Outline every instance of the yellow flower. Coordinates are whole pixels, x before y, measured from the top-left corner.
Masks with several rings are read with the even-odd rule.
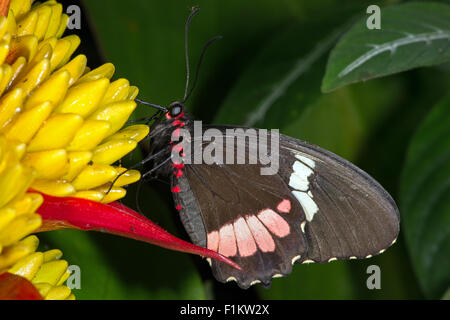
[[[149,128],[144,125],[134,125],[121,130],[136,106],[135,99],[139,89],[130,85],[127,79],[110,80],[116,70],[112,64],[107,63],[93,70],[86,67],[87,60],[84,54],[71,58],[81,40],[75,35],[62,37],[68,18],[62,11],[62,5],[53,0],[32,5],[32,0],[11,0],[8,15],[0,17],[0,273],[7,271],[23,276],[35,284],[42,296],[49,299],[74,299],[68,287],[62,285],[69,275],[66,262],[58,259],[63,255],[59,250],[35,252],[39,240],[34,236],[25,237],[41,226],[41,217],[35,212],[43,200],[40,194],[26,192],[30,188],[50,195],[78,197],[106,203],[122,198],[127,193],[123,187],[140,179],[139,171],[131,170],[122,175],[107,194],[110,185],[125,168],[111,165],[137,147],[138,142],[148,135]]]

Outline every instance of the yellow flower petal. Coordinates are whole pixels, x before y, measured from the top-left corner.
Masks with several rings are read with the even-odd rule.
[[[20,180],[22,177],[24,169],[23,169],[22,165],[18,164],[12,165],[3,172],[0,176],[0,190],[3,190],[0,194],[0,207],[4,206],[7,203],[15,196],[21,186],[22,186]]]
[[[15,209],[6,207],[7,208],[1,208],[0,211],[0,231],[13,220],[16,216],[16,211]]]
[[[58,196],[63,197],[71,195],[75,192],[75,188],[69,183],[64,181],[58,180],[37,180],[32,183],[32,188],[43,193],[48,194],[54,196]]]
[[[38,13],[34,11],[33,11],[28,14],[21,20],[19,21],[17,26],[18,28],[18,36],[31,35],[33,35],[35,31],[37,25],[38,19]]]
[[[11,49],[10,53],[13,53],[13,56],[17,58],[17,57],[22,56],[26,58],[29,62],[33,58],[37,51],[38,47],[38,42],[37,38],[33,35],[28,35],[14,38],[10,45]],[[2,50],[2,42],[0,42],[0,61],[3,61]],[[8,57],[8,61],[10,61],[10,57]]]
[[[62,257],[62,253],[61,250],[55,249],[51,250],[49,250],[44,252],[43,255],[44,253],[43,260],[44,258],[44,263],[49,262],[51,261],[60,259]]]
[[[28,145],[28,151],[39,151],[66,147],[71,142],[77,131],[83,124],[83,118],[76,114],[57,114],[52,116],[48,119]]]
[[[11,273],[24,277],[30,281],[38,271],[41,266],[43,262],[43,254],[40,252],[36,252],[32,254],[25,257],[21,259],[17,262],[8,271]]]
[[[127,99],[131,101],[135,100],[135,99],[137,96],[139,92],[139,89],[138,88],[134,86],[130,86],[129,91],[129,93]]]
[[[33,235],[29,236],[13,245],[6,247],[0,256],[0,270],[9,267],[19,260],[33,252],[37,249],[39,242],[38,238]]]
[[[118,79],[110,84],[100,105],[104,105],[115,102],[126,100],[128,96],[129,92],[129,81],[126,79]]]
[[[35,168],[37,173],[36,178],[39,179],[55,179],[66,173],[68,169],[69,164],[66,149],[55,149],[53,150],[42,151],[34,152],[29,152],[24,159],[23,163],[32,167]]]
[[[61,104],[56,110],[57,113],[75,113],[80,115],[86,117],[92,113],[97,107],[101,101],[108,86],[109,80],[105,78],[89,82],[85,82],[70,88],[64,100]],[[103,120],[102,118],[97,120]]]
[[[105,143],[101,145],[94,149],[92,161],[99,164],[111,164],[120,159],[125,155],[137,147],[137,142],[133,140],[126,140],[122,139],[120,140],[112,140]]]
[[[75,179],[72,183],[76,190],[86,190],[94,188],[102,185],[113,180],[117,175],[117,171],[111,166],[100,164],[92,164],[94,165],[87,166]]]
[[[33,91],[33,94],[26,100],[25,105],[25,109],[30,109],[30,108],[47,101],[51,102],[55,106],[59,104],[64,97],[66,93],[69,86],[70,74],[68,71],[61,71],[54,74],[47,79],[40,87]]]
[[[36,211],[39,206],[43,203],[43,199],[42,195],[35,193],[27,193],[27,194],[20,198],[15,201],[14,202],[11,206],[12,207],[16,210],[16,214],[18,215],[26,213],[31,213]]]
[[[0,38],[3,38],[7,32],[7,27],[8,21],[7,17],[3,16],[1,16],[0,19]]]
[[[49,290],[49,291],[45,297],[45,300],[63,300],[67,298],[71,295],[71,290],[66,286],[56,286]]]
[[[69,168],[66,173],[63,177],[64,180],[71,181],[84,169],[91,160],[92,158],[92,152],[88,151],[81,151],[77,152],[70,152],[68,153],[69,163]]]
[[[62,40],[69,41],[71,44],[70,50],[66,52],[66,56],[64,58],[59,64],[53,67],[58,68],[68,62],[71,56],[75,51],[78,47],[80,43],[80,39],[78,36],[74,35],[72,35],[62,38]]]
[[[128,170],[128,172],[126,168],[119,167],[121,168],[116,168],[118,174],[121,174],[118,179],[114,182],[114,186],[117,187],[128,185],[135,182],[139,180],[141,176],[140,172],[136,170]]]
[[[45,298],[50,291],[53,287],[53,286],[47,283],[36,283],[34,285],[39,292],[41,296]]]
[[[0,78],[1,76],[0,83],[0,95],[2,95],[6,88],[9,84],[11,80],[12,76],[12,68],[10,65],[6,64],[5,64],[0,67]],[[24,59],[23,56],[22,59]]]
[[[24,92],[25,97],[35,88],[47,78],[50,72],[50,63],[49,59],[43,59],[34,66],[24,77],[20,78],[14,88],[21,88]]]
[[[91,150],[97,146],[104,138],[110,129],[110,125],[107,121],[90,120],[86,120],[81,128],[77,132],[74,138],[66,150],[75,151],[84,151]]]
[[[70,80],[69,81],[69,86],[70,86],[79,79],[79,78],[83,73],[86,67],[87,61],[87,59],[85,55],[78,55],[69,62],[59,69],[60,71],[65,70],[69,72],[71,76]]]
[[[23,90],[19,88],[8,92],[5,96],[0,99],[0,128],[3,127],[9,123],[15,115],[16,113],[20,112],[23,102]]]
[[[115,66],[111,63],[106,63],[101,66],[87,73],[82,77],[78,80],[78,83],[93,81],[98,80],[104,78],[110,79],[113,75],[115,71]]]
[[[56,4],[50,6],[52,11],[48,26],[44,39],[50,38],[55,36],[59,29],[61,16],[62,14],[62,5],[58,3],[54,3]]]
[[[56,284],[58,286],[62,285],[69,277],[71,273],[67,268],[64,274],[63,274]]]
[[[70,17],[66,14],[62,14],[60,21],[60,24],[57,32],[56,35],[57,38],[60,38],[63,34],[67,25],[69,18]]]
[[[106,106],[93,113],[89,118],[93,120],[104,120],[110,123],[111,127],[108,133],[108,136],[113,134],[119,130],[125,123],[129,117],[136,107],[136,103],[133,101],[124,101],[115,103]]]
[[[39,40],[45,39],[44,38],[44,37],[47,31],[50,19],[52,14],[52,10],[50,6],[45,5],[41,5],[35,9],[39,16],[39,17],[36,28],[34,33]]]
[[[74,194],[73,197],[86,199],[99,202],[103,199],[104,195],[102,192],[93,190],[88,190],[84,191],[79,191]]]
[[[104,203],[109,203],[117,200],[123,198],[126,194],[126,190],[120,187],[112,187],[108,194],[105,193],[108,192],[109,187],[101,187],[96,190],[98,190],[106,194],[101,202]]]
[[[16,61],[11,65],[11,69],[9,79],[6,85],[5,89],[10,89],[15,82],[18,78],[20,74],[24,73],[25,70],[27,65],[27,61],[24,57],[20,57],[16,59]],[[3,65],[3,67],[5,66],[7,65]]]
[[[63,39],[62,39],[58,41],[57,42],[54,48],[53,53],[51,60],[51,69],[53,70],[57,67],[61,65],[61,62],[65,60],[72,47],[72,43],[70,41]]]
[[[32,283],[48,283],[54,286],[64,274],[68,266],[67,261],[63,260],[55,260],[48,262],[42,264],[41,267],[32,279]]]
[[[24,143],[28,143],[31,139],[36,133],[39,129],[43,123],[49,116],[54,106],[49,102],[45,102],[33,108],[18,115],[17,119],[6,129],[5,134],[6,137],[13,140],[17,140]]]
[[[148,135],[149,131],[149,127],[146,125],[133,125],[121,130],[115,134],[109,137],[106,141],[125,139],[126,140],[133,140],[137,142],[141,141],[143,139]]]
[[[0,235],[0,242],[3,246],[7,246],[12,244],[21,239],[25,236],[34,231],[40,226],[42,221],[40,215],[36,214],[28,214],[26,215],[22,215],[18,217],[8,224],[2,231]]]

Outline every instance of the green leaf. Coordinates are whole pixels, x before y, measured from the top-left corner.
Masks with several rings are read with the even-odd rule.
[[[236,83],[215,118],[215,122],[230,124],[241,124],[251,127],[259,126],[264,127],[282,126],[288,124],[292,118],[297,118],[309,104],[316,101],[321,94],[319,89],[320,77],[324,67],[326,54],[341,32],[335,31],[328,35],[329,29],[325,30],[317,25],[307,25],[301,24],[288,29],[269,43],[266,47],[255,59]],[[297,39],[303,34],[305,29],[312,31],[301,43]],[[279,112],[280,108],[284,112]]]
[[[435,298],[441,297],[450,282],[450,146],[450,96],[448,96],[437,105],[432,110],[418,130],[411,142],[408,152],[401,182],[400,194],[401,198],[400,206],[402,215],[404,232],[416,273],[423,290],[428,297]]]
[[[423,66],[428,66],[450,61],[450,5],[446,4],[430,2],[415,2],[381,8],[381,29],[368,29],[366,25],[367,15],[352,27],[342,38],[330,54],[326,72],[322,85],[322,91],[327,92],[351,83],[362,81],[404,71]]]

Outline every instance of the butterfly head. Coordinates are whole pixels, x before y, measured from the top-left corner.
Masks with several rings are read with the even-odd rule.
[[[166,114],[166,119],[178,119],[184,116],[185,112],[184,111],[185,107],[184,106],[181,102],[177,101],[171,103]]]

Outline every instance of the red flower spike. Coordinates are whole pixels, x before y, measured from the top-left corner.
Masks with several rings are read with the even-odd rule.
[[[0,300],[42,300],[42,298],[38,291],[30,281],[23,277],[13,274],[6,272],[0,274]]]
[[[37,231],[46,231],[67,228],[73,228],[88,231],[88,230],[105,232],[153,244],[173,250],[178,251],[195,254],[205,257],[213,258],[228,264],[235,268],[242,270],[239,266],[230,259],[214,251],[201,247],[195,245],[180,239],[172,235],[148,219],[122,204],[117,202],[107,204],[103,204],[86,199],[69,197],[56,197],[47,195],[41,193],[44,198],[44,202],[37,210],[43,219],[43,226]]]

